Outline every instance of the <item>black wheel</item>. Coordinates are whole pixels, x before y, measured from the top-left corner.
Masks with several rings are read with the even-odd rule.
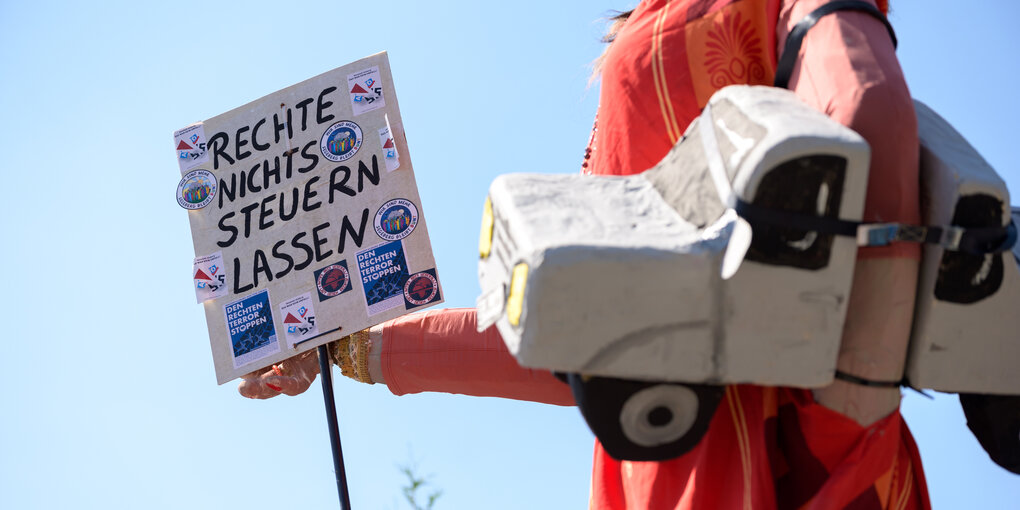
[[[723,386],[648,382],[596,377],[587,377],[576,374],[567,375],[575,399],[588,425],[610,455],[619,460],[642,461],[660,461],[680,456],[695,447],[704,435],[725,390]]]
[[[981,445],[996,464],[1016,474],[1020,474],[1020,396],[989,395],[983,394],[964,394],[959,394],[962,408],[967,419],[968,426]]]

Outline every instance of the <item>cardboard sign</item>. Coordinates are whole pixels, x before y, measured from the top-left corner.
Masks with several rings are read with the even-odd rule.
[[[217,380],[221,384],[392,318],[442,302],[442,295],[386,54],[381,53],[328,72],[174,133],[174,145],[182,175],[176,199],[189,217],[195,250],[192,272],[196,296],[205,309]]]

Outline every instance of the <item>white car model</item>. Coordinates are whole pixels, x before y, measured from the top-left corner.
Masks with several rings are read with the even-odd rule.
[[[486,202],[480,243],[478,328],[496,325],[508,347],[522,365],[566,374],[584,415],[610,454],[633,460],[669,459],[691,448],[702,436],[727,384],[748,383],[814,388],[832,383],[858,247],[907,240],[926,242],[907,377],[911,386],[966,393],[1020,394],[1019,341],[1020,276],[1008,195],[1003,181],[946,122],[918,102],[922,149],[924,212],[928,227],[861,223],[869,163],[869,147],[859,135],[800,102],[791,92],[771,87],[730,86],[719,91],[663,161],[640,175],[621,177],[513,174],[495,179]]]

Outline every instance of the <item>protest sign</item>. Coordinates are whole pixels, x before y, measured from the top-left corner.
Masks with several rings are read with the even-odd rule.
[[[190,218],[195,254],[192,271],[196,299],[204,305],[217,380],[220,384],[392,318],[442,302],[442,295],[386,54],[380,53],[325,73],[174,133],[174,143],[182,177],[177,189],[177,201]]]

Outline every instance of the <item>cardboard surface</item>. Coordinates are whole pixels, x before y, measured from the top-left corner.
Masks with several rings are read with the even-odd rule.
[[[190,219],[195,255],[192,272],[197,297],[205,309],[217,381],[223,383],[386,320],[442,302],[442,294],[407,146],[386,53],[380,53],[325,73],[174,133],[174,142],[182,175],[176,197]]]
[[[925,244],[923,250],[913,328],[906,369],[907,379],[916,387],[948,392],[1002,394],[1017,394],[1020,389],[1020,373],[1017,369],[1020,352],[1017,331],[1020,327],[1017,305],[1020,300],[1020,259],[1012,252],[973,256],[950,253],[937,244]],[[951,125],[923,103],[916,101],[920,141],[922,213],[924,224],[933,226],[952,225],[961,201],[976,198],[988,199],[996,207],[980,211],[981,219],[1000,218],[1003,226],[1011,221],[1009,192],[999,175]]]
[[[822,259],[818,268],[764,260],[762,253],[749,254],[730,279],[723,279],[722,265],[738,216],[725,206],[709,167],[716,156],[721,181],[745,202],[770,193],[766,178],[788,164],[818,155],[840,157],[845,164],[839,178],[811,189],[806,178],[788,181],[791,190],[809,198],[812,213],[859,221],[863,208],[869,157],[868,145],[858,135],[799,102],[790,92],[769,87],[734,86],[721,90],[711,101],[712,115],[703,114],[659,165],[641,174],[627,177],[512,175],[498,177],[490,187],[492,252],[480,260],[479,327],[495,323],[508,347],[523,366],[609,377],[701,383],[750,383],[818,388],[832,382],[856,255],[855,239],[804,235],[804,239],[782,238],[781,254],[794,253],[794,258]],[[522,264],[527,264],[527,280],[515,301],[510,274]],[[522,308],[516,325],[510,317],[511,305]],[[715,143],[709,152],[703,133],[712,132]],[[813,174],[826,174],[829,169],[806,165]],[[754,234],[767,241],[775,238],[760,230]]]

